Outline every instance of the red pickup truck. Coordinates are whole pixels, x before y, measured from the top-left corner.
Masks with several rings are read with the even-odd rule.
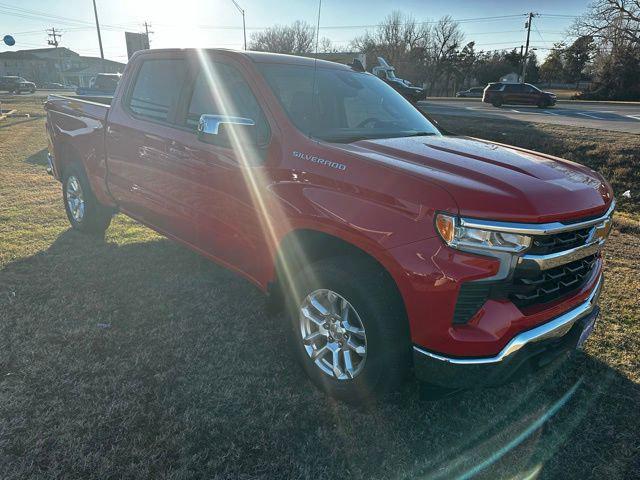
[[[254,52],[173,49],[138,52],[129,63],[112,100],[50,96],[46,104],[50,171],[61,183],[65,209],[72,227],[84,232],[102,234],[118,210],[246,277],[267,293],[274,306],[281,305],[294,351],[313,382],[336,398],[355,401],[393,389],[412,371],[422,380],[450,387],[497,383],[544,364],[583,343],[598,315],[597,299],[602,285],[602,247],[610,230],[614,200],[610,186],[597,172],[576,163],[511,146],[446,133],[379,78],[348,66],[306,58]]]

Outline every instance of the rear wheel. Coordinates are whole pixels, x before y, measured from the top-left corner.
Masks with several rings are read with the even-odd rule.
[[[297,358],[314,384],[328,394],[340,400],[355,403],[374,398],[399,387],[406,377],[410,364],[410,345],[407,320],[401,300],[391,279],[381,267],[370,260],[339,257],[316,262],[295,275],[287,296],[287,307],[290,324],[290,335]]]
[[[63,197],[66,214],[73,228],[86,233],[95,234],[104,234],[111,221],[112,215],[112,211],[108,208],[100,204],[93,194],[86,176],[83,169],[76,165],[71,165],[65,169],[63,180]]]

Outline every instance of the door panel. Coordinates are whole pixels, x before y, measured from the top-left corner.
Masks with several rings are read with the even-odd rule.
[[[109,157],[109,185],[112,194],[123,210],[144,222],[186,241],[194,239],[195,219],[188,205],[185,192],[189,191],[183,180],[182,166],[178,155],[171,148],[176,130],[172,124],[178,102],[187,75],[185,59],[179,58],[164,58],[154,55],[152,60],[142,60],[129,95],[125,99],[126,107],[113,110],[109,118],[109,126],[106,136],[106,147]]]
[[[262,196],[268,194],[266,186],[268,175],[265,162],[270,131],[266,118],[239,67],[230,62],[213,62],[201,59],[202,64],[194,76],[184,115],[183,126],[176,144],[171,148],[180,152],[181,162],[189,172],[190,203],[195,215],[195,246],[255,278],[259,276],[262,265],[267,259],[266,232],[262,224],[261,206]],[[206,143],[198,139],[195,129],[200,114],[228,115],[250,118],[257,123],[247,143],[239,142],[231,145]],[[258,148],[257,143],[266,144]]]

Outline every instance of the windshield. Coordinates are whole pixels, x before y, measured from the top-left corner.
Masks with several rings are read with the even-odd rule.
[[[320,68],[316,69],[315,95],[312,95],[314,80],[314,68],[310,66],[280,65],[262,65],[261,69],[272,89],[295,126],[304,133],[321,140],[337,142],[349,142],[362,139],[387,138],[422,135],[439,135],[438,130],[416,109],[391,87],[371,74],[347,70]]]

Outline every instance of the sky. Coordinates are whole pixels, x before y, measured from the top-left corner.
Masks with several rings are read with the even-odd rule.
[[[532,1],[510,0],[459,0],[441,1],[419,0],[322,0],[320,20],[320,36],[330,38],[339,49],[347,51],[351,39],[372,28],[394,9],[413,16],[419,22],[430,22],[448,14],[458,21],[465,35],[465,42],[476,41],[476,50],[512,49],[524,43],[526,36],[524,25],[526,13],[532,11],[540,15],[534,18],[530,46],[538,49],[537,54],[542,59],[555,42],[571,40],[566,31],[576,17],[586,10],[589,0],[540,0]],[[151,23],[151,48],[186,47],[207,47],[242,48],[242,17],[231,0],[183,0],[179,1],[147,0],[96,0],[101,29],[105,58],[125,62],[127,58],[124,31],[143,32],[145,22]],[[15,37],[16,45],[10,48],[0,41],[0,51],[47,47],[47,29],[54,27],[63,33],[59,44],[86,56],[100,56],[92,0],[0,0],[0,39],[9,33]],[[246,13],[247,35],[276,24],[288,24],[298,19],[316,26],[319,0],[237,0]]]

